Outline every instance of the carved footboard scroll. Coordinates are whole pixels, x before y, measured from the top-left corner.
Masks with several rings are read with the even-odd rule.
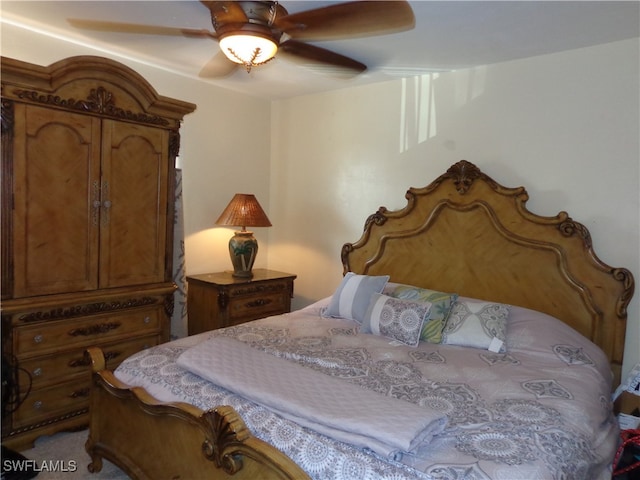
[[[219,406],[206,412],[186,403],[161,403],[141,388],[127,386],[106,369],[102,350],[94,347],[87,351],[92,363],[92,381],[90,403],[90,421],[89,436],[85,446],[91,458],[88,468],[91,472],[101,471],[103,458],[115,464],[132,478],[155,480],[163,479],[182,480],[201,479],[294,480],[310,478],[292,460],[274,447],[253,436],[235,410],[229,406]]]

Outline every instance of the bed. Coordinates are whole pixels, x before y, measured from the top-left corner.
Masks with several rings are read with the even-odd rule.
[[[596,256],[588,230],[563,211],[553,217],[541,217],[526,209],[527,190],[502,186],[469,161],[458,161],[425,188],[409,188],[404,209],[392,211],[382,207],[366,220],[361,239],[342,246],[343,279],[333,295],[294,312],[170,342],[136,354],[110,373],[98,348],[88,351],[93,364],[89,436],[85,447],[91,458],[89,471],[99,471],[105,457],[134,478],[347,479],[602,479],[609,478],[620,431],[612,412],[611,391],[620,381],[628,303],[634,292],[634,279],[627,269],[610,267]]]

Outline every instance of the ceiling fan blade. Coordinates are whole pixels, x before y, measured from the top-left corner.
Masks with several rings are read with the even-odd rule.
[[[282,54],[299,63],[304,65],[323,66],[322,70],[342,76],[346,74],[350,76],[364,72],[368,68],[363,64],[353,59],[329,50],[294,40],[287,40],[279,45],[278,54]]]
[[[216,33],[206,30],[192,29],[139,24],[79,19],[72,19],[66,19],[71,25],[77,28],[99,31],[136,34],[161,35],[195,37],[203,38],[205,37],[217,39]]]
[[[415,17],[411,7],[406,0],[393,0],[391,1],[355,1],[337,4],[297,13],[278,18],[274,22],[274,26],[295,39],[314,40],[324,40],[352,38],[393,33],[412,29],[415,25]]]
[[[210,10],[212,17],[216,22],[233,23],[245,23],[249,21],[248,17],[239,2],[233,1],[213,1],[201,0],[202,3]]]
[[[239,66],[239,64],[232,62],[226,57],[222,51],[220,51],[210,59],[201,70],[199,73],[199,77],[206,78],[221,78],[229,75],[236,71]]]

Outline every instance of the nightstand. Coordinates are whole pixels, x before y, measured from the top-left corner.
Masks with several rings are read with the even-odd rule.
[[[233,277],[231,271],[187,276],[188,286],[187,308],[188,312],[188,333],[191,335],[214,329],[231,326],[268,316],[290,312],[293,293],[293,283],[297,275],[264,269],[253,269],[253,276],[250,280]]]

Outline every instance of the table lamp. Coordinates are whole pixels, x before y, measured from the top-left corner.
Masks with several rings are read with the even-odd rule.
[[[252,269],[258,250],[258,244],[252,231],[247,231],[245,227],[268,227],[272,225],[267,216],[254,195],[250,194],[235,194],[230,202],[215,223],[221,226],[240,226],[241,230],[235,232],[229,243],[229,252],[234,269],[233,276],[239,278],[249,278],[253,276]]]

